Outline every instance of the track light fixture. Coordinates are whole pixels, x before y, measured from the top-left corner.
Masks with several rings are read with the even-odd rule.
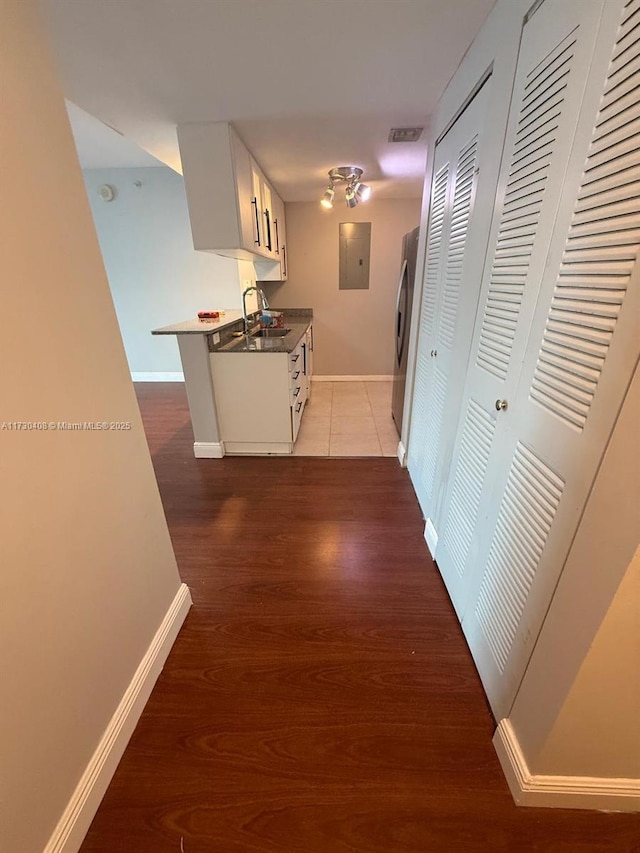
[[[332,209],[335,195],[335,185],[341,183],[345,183],[345,200],[348,207],[353,208],[360,202],[366,201],[370,198],[371,192],[371,187],[361,182],[363,170],[354,166],[344,166],[334,168],[329,171],[329,185],[323,195],[320,203],[326,209]]]
[[[330,210],[333,206],[333,200],[335,195],[335,191],[331,185],[325,192],[321,200],[321,205],[325,208]]]

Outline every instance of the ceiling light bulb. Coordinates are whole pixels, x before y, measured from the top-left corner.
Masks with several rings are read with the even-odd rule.
[[[335,193],[334,189],[332,187],[328,187],[323,196],[320,203],[326,209],[331,209],[333,206],[333,200]]]
[[[345,194],[346,203],[349,208],[354,208],[358,203],[358,199],[353,185],[349,185],[346,189]]]
[[[358,183],[355,189],[357,197],[359,201],[365,202],[370,199],[371,193],[371,187],[363,183]]]

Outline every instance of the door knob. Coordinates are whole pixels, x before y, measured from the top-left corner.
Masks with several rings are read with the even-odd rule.
[[[437,356],[437,350],[433,349],[435,350],[431,350],[431,357],[433,357]]]
[[[497,411],[503,411],[507,410],[508,406],[508,404],[507,400],[502,400],[498,399],[495,403],[495,407]]]

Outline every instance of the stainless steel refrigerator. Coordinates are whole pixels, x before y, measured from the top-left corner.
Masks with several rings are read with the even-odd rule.
[[[416,269],[419,226],[403,236],[402,258],[396,305],[395,332],[395,348],[394,371],[392,399],[392,415],[399,433],[401,435],[407,367],[407,353],[409,341],[415,275]]]

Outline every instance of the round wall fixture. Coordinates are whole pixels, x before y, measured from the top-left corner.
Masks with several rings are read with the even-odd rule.
[[[114,187],[108,184],[104,184],[99,187],[98,191],[98,195],[102,201],[107,202],[113,201],[116,195],[116,191]]]

